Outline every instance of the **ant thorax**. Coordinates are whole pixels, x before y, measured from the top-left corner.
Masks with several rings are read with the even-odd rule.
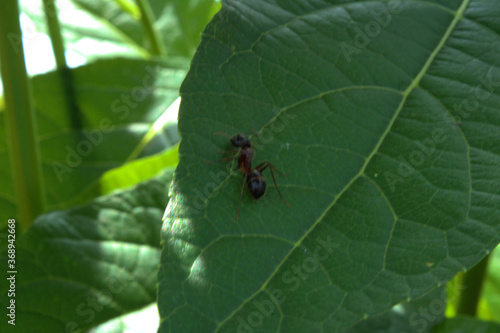
[[[248,148],[241,148],[239,157],[238,158],[238,169],[243,172],[248,174],[251,170],[251,164],[253,156],[253,150],[252,150]]]

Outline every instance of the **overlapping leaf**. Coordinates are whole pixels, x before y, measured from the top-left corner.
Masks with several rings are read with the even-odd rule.
[[[465,333],[469,332],[482,333],[494,333],[500,331],[500,326],[498,323],[482,321],[474,318],[460,317],[447,320],[439,326],[435,328],[432,332],[435,333]]]
[[[0,290],[2,307],[6,308],[10,299],[14,298],[16,303],[16,326],[7,325],[6,320],[1,324],[15,332],[59,332],[84,330],[143,307],[156,301],[156,278],[160,253],[160,230],[163,211],[168,201],[168,190],[172,177],[172,170],[157,178],[139,185],[132,189],[96,199],[87,205],[64,211],[51,212],[38,218],[26,234],[17,233],[15,266],[16,274],[15,297],[7,297],[7,279],[2,279]],[[5,250],[0,259],[7,263]]]
[[[500,69],[498,60],[500,3],[492,0],[404,1],[319,1],[291,2],[259,1],[228,1],[208,27],[181,91],[183,99],[178,124],[183,141],[179,151],[181,156],[164,225],[164,245],[159,280],[160,332],[338,332],[406,300],[411,300],[448,281],[456,274],[473,266],[499,242],[500,211]],[[252,136],[256,150],[253,165],[268,160],[289,177],[277,177],[278,186],[291,207],[284,206],[270,184],[266,195],[256,203],[245,191],[239,221],[235,218],[242,178],[234,166],[229,170],[222,164],[206,164],[204,160],[219,160],[218,150],[228,145],[226,138],[212,135],[215,131],[257,133]]]

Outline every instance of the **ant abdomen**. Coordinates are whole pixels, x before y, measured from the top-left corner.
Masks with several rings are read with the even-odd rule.
[[[249,191],[254,198],[258,199],[263,196],[266,190],[266,185],[264,176],[258,171],[257,170],[253,170],[248,174],[247,179],[247,184]]]

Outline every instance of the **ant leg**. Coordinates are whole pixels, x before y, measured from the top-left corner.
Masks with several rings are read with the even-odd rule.
[[[223,151],[225,150],[220,150],[219,148],[218,152],[221,154],[231,153],[234,154],[238,153],[241,149],[240,147],[239,149],[227,150]]]
[[[280,171],[272,164],[268,161],[264,161],[255,168],[258,171],[262,173],[267,167],[269,167],[273,180],[275,187],[280,196],[280,197],[284,204],[286,204],[287,206],[291,206],[290,205],[283,197],[278,187],[276,182],[275,177],[273,170],[278,171],[281,175],[286,176]]]
[[[269,168],[280,173],[280,175],[284,177],[288,177],[288,175],[281,172],[281,171],[268,161],[264,161],[256,167],[254,168],[258,171],[262,173],[267,167],[271,167]]]
[[[232,153],[234,154],[240,151],[240,149],[225,150],[227,151],[221,150],[219,148],[218,152],[222,154],[227,153]],[[219,135],[224,136],[230,139],[233,137],[228,134],[223,132],[214,132],[213,135]]]
[[[233,159],[237,156],[234,155],[232,156],[226,157],[219,161],[215,161],[203,160],[204,163],[209,164],[218,164],[219,162],[223,162],[222,163]],[[240,152],[241,149],[233,149],[235,150],[223,151],[219,150],[220,155],[221,154],[230,153],[235,154],[239,152]]]
[[[239,149],[226,150],[222,150],[220,149],[217,151],[221,154],[225,154],[228,153],[235,154],[241,151],[241,148],[237,148]],[[214,132],[213,135],[219,135],[224,136],[230,139],[234,136],[232,136],[226,133],[222,132]],[[225,160],[229,160],[231,158],[229,158]]]
[[[267,161],[265,161],[261,163],[256,167],[254,169],[262,173],[269,165],[270,163]]]
[[[228,138],[232,138],[231,137],[229,134],[222,132],[219,131],[215,132],[211,135],[217,135],[224,136]]]
[[[237,211],[237,222],[239,219],[239,214],[242,200],[244,189],[244,188],[246,181],[248,173],[245,172],[243,181],[240,196],[240,198]]]
[[[274,169],[281,173],[278,169],[276,169],[273,165],[269,163],[270,167],[271,165],[270,169],[274,184],[276,189],[279,194],[281,199],[285,205],[290,206],[290,205],[283,197],[277,185],[274,174],[273,169]]]
[[[235,158],[234,156],[230,156],[232,157],[223,158],[222,160],[218,161],[203,160],[204,163],[209,164],[216,164],[223,163],[227,161],[231,160]]]

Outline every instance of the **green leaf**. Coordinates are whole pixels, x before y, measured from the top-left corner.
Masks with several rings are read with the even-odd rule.
[[[157,17],[156,23],[158,30],[162,32],[162,36],[169,55],[177,56],[192,57],[200,42],[200,35],[202,31],[213,16],[220,8],[220,2],[211,0],[172,0],[168,1],[160,0],[150,0],[153,11]]]
[[[404,303],[397,306],[390,311],[381,315],[360,322],[352,328],[342,332],[345,333],[419,333],[430,332],[435,325],[443,321],[448,299],[445,287],[440,287],[433,290],[427,294],[408,303]]]
[[[395,304],[412,300],[445,283],[459,272],[471,268],[499,243],[500,217],[500,74],[497,51],[500,44],[500,2],[489,0],[423,2],[411,1],[314,1],[298,2],[229,0],[204,31],[202,41],[181,89],[182,102],[179,116],[180,158],[163,229],[163,249],[159,280],[160,332],[338,332],[392,308]],[[266,169],[268,192],[260,201],[253,200],[245,188],[239,220],[235,220],[243,177],[232,160],[229,173],[224,164],[203,162],[221,159],[218,149],[229,149],[227,138],[212,135],[217,131],[252,134],[254,130],[259,134],[250,136],[255,148],[253,167],[267,159],[288,177],[275,176],[279,187],[291,207],[283,205]]]
[[[95,62],[72,70],[72,75],[75,86],[76,98],[83,129],[73,129],[68,111],[65,107],[63,91],[58,73],[54,72],[36,76],[32,80],[38,124],[39,143],[42,160],[48,210],[65,208],[75,203],[80,203],[102,194],[99,182],[100,177],[107,171],[120,166],[132,159],[148,156],[155,154],[175,144],[177,138],[169,129],[159,130],[145,142],[143,140],[170,104],[178,98],[178,88],[185,75],[186,63],[171,63],[115,58]],[[17,211],[22,209],[22,203],[16,202],[12,186],[10,163],[7,154],[7,142],[0,141],[0,182],[1,186],[0,203],[2,221],[15,216]],[[0,121],[0,134],[5,131],[5,123]]]
[[[495,333],[500,331],[500,324],[491,322],[487,322],[472,318],[462,317],[456,317],[458,318],[449,319],[445,321],[440,325],[435,328],[431,333],[467,333],[471,332],[478,333]]]
[[[100,180],[101,188],[102,193],[106,194],[114,190],[131,186],[151,178],[167,167],[174,168],[178,165],[178,145],[175,146],[161,153],[155,155],[131,162],[119,168],[111,170],[105,173]]]
[[[60,332],[84,330],[156,302],[156,278],[160,256],[160,231],[162,214],[168,199],[168,190],[172,177],[172,171],[168,171],[161,176],[129,190],[99,198],[84,206],[73,208],[67,211],[56,211],[43,215],[37,219],[27,233],[16,235],[15,267],[17,271],[15,293],[17,327],[22,327],[22,332]],[[7,296],[7,280],[3,278],[0,285],[1,305],[5,309],[11,297]],[[8,260],[5,250],[0,259],[3,263]]]

